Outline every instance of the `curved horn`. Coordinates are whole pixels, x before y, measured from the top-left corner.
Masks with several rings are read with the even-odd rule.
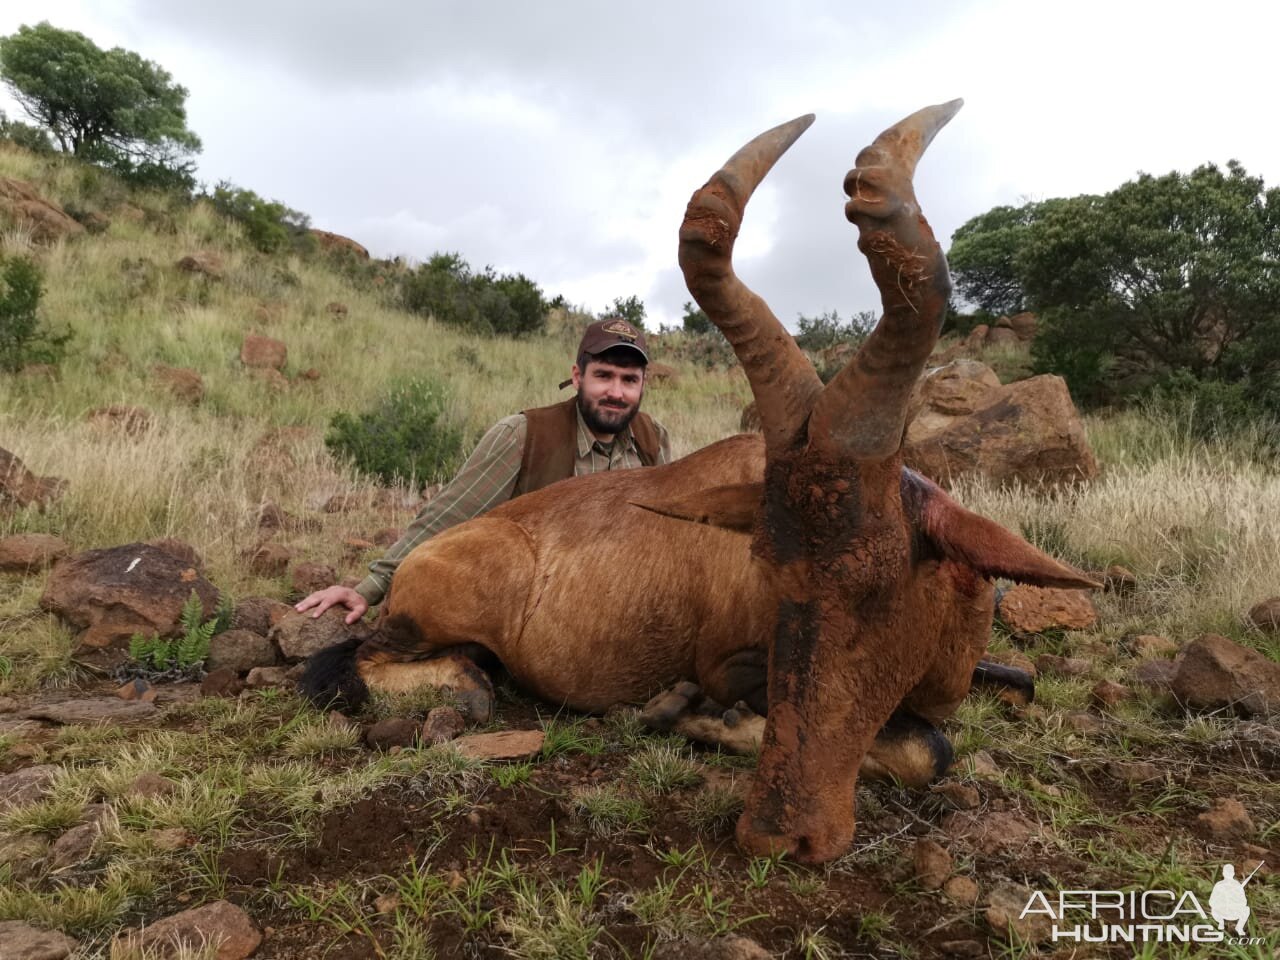
[[[845,177],[846,215],[859,229],[859,249],[865,254],[882,297],[884,313],[874,331],[842,371],[827,386],[814,406],[808,429],[811,443],[841,451],[859,460],[879,460],[895,454],[901,445],[908,400],[936,340],[946,311],[951,287],[945,257],[919,209],[912,182],[917,162],[938,131],[955,115],[964,102],[958,99],[918,111],[887,130],[857,156],[856,167]]]
[[[699,305],[729,340],[747,376],[757,404],[767,447],[771,449],[794,441],[822,388],[821,381],[806,357],[763,300],[738,279],[732,269],[732,253],[747,201],[774,164],[815,119],[811,113],[766,131],[741,148],[690,200],[680,231],[679,260],[688,288]]]

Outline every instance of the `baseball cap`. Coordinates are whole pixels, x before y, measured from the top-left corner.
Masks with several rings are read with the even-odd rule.
[[[620,317],[608,317],[589,324],[585,331],[578,348],[576,361],[580,367],[584,366],[587,359],[618,347],[625,347],[634,351],[646,365],[649,361],[644,332]],[[572,381],[566,380],[560,384],[561,390]]]

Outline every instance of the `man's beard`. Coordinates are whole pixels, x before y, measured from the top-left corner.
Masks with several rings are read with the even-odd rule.
[[[607,407],[598,402],[590,406],[580,392],[578,398],[578,408],[589,430],[596,434],[620,434],[627,428],[639,410],[639,403],[629,407]]]

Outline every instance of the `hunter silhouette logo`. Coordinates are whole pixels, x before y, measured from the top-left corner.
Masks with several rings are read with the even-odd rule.
[[[1055,901],[1038,890],[1031,895],[1020,916],[1046,915],[1052,922],[1051,935],[1052,941],[1067,940],[1082,943],[1201,943],[1260,944],[1264,938],[1247,936],[1245,926],[1251,914],[1244,888],[1264,864],[1260,863],[1242,881],[1235,879],[1235,867],[1228,863],[1221,868],[1221,879],[1212,887],[1207,912],[1194,892],[1163,889],[1145,890],[1059,890]]]
[[[616,320],[607,324],[601,328],[604,332],[610,333],[633,340],[637,339],[638,335],[637,331],[624,321]]]

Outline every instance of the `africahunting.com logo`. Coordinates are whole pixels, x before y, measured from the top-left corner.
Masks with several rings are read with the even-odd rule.
[[[1245,888],[1262,864],[1257,865],[1243,880],[1236,879],[1234,865],[1226,864],[1221,869],[1221,879],[1214,884],[1205,907],[1192,891],[1155,890],[1063,890],[1054,895],[1035,891],[1020,914],[1022,919],[1043,917],[1051,921],[1051,940],[1085,943],[1191,943],[1262,944],[1263,937],[1249,935],[1246,925],[1251,913]]]

